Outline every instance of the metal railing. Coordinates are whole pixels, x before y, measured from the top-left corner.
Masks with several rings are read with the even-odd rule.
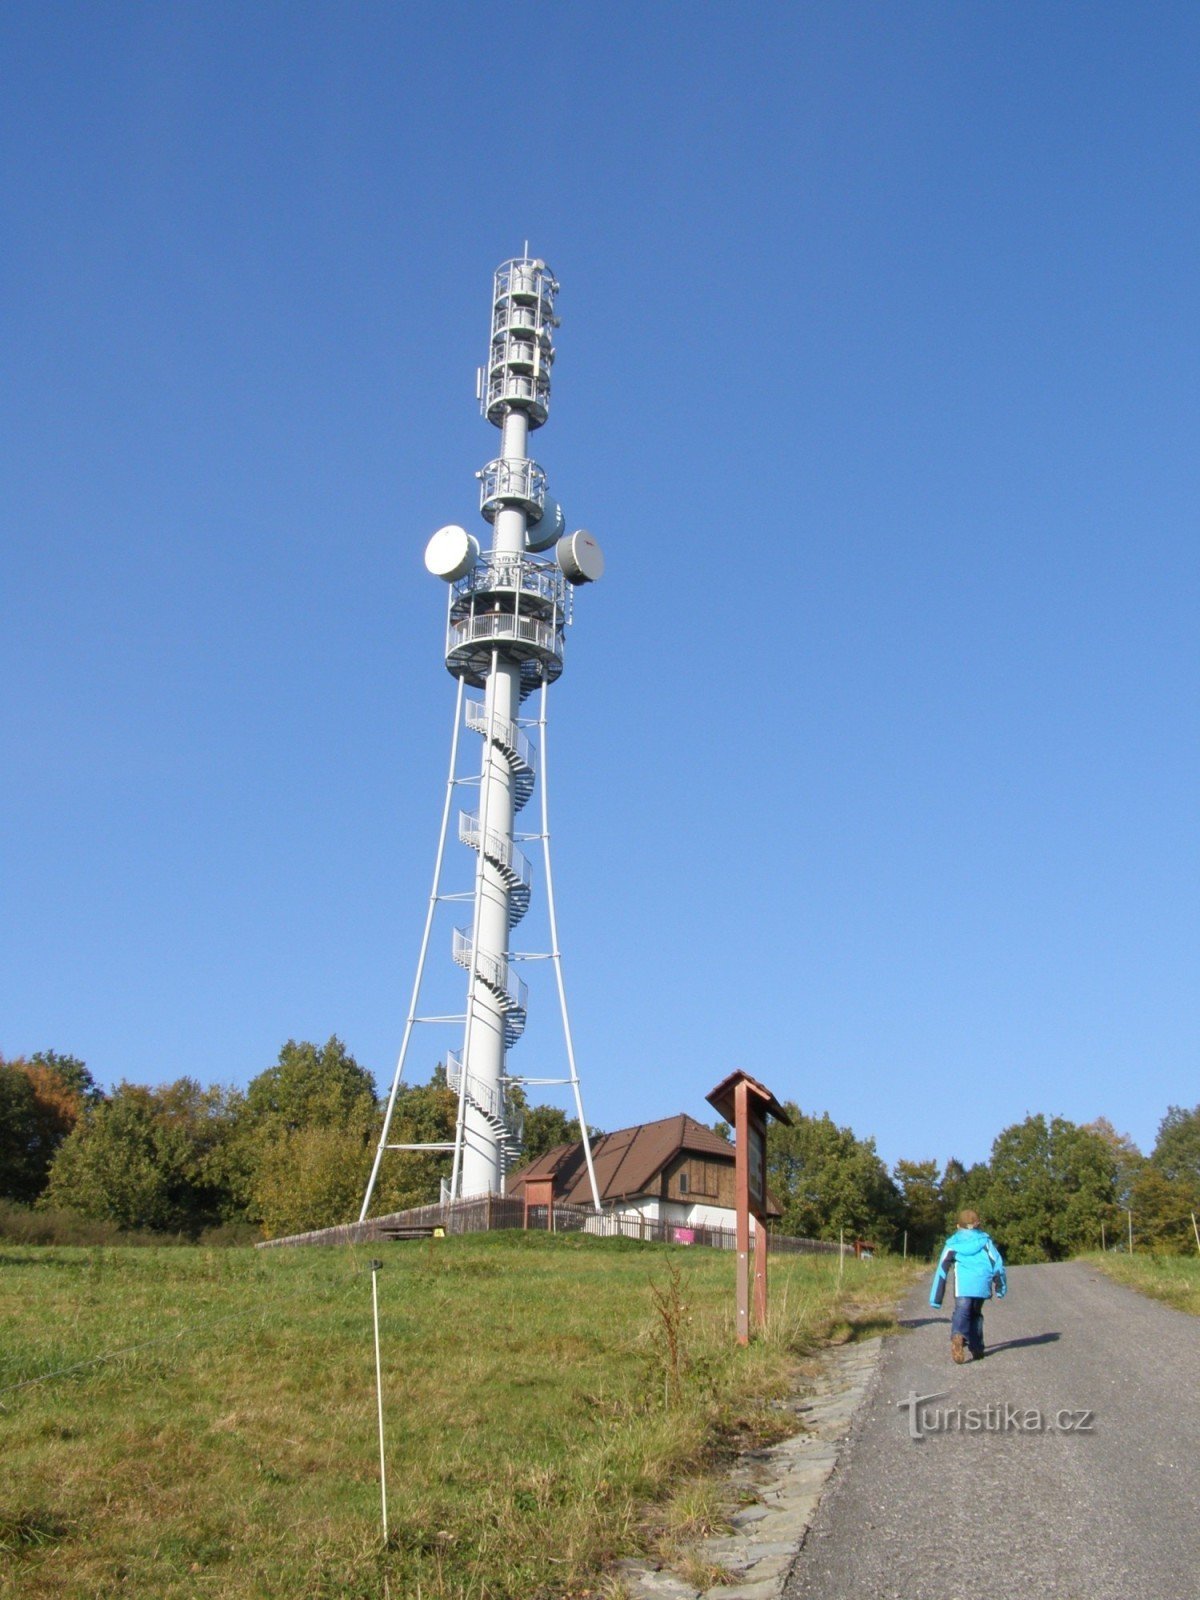
[[[487,846],[485,855],[526,888],[532,885],[531,865],[523,853],[513,845],[506,836],[489,829],[487,835]],[[459,812],[458,841],[477,850],[480,844],[480,827],[478,817],[471,813]]]
[[[550,329],[557,326],[557,321],[548,308],[548,302],[512,300],[506,298],[498,302],[494,307],[492,323],[492,340],[510,329],[535,334],[544,341],[548,342]]]
[[[508,330],[496,332],[489,353],[489,367],[494,373],[502,368],[513,368],[543,373],[548,377],[555,353],[549,341],[531,330],[513,327]]]
[[[511,296],[535,299],[548,308],[552,308],[554,296],[560,286],[545,264],[538,265],[530,258],[513,258],[500,266],[494,275],[494,301],[499,302],[503,296]]]
[[[512,1008],[523,1012],[527,1010],[528,984],[510,972],[507,959],[480,949],[472,960],[473,941],[469,930],[455,928],[453,936],[452,955],[455,962],[468,970],[472,970],[495,991],[506,998]]]
[[[494,717],[489,720],[486,704],[481,701],[467,699],[465,721],[468,728],[486,735],[490,731],[492,739],[506,749],[513,752],[517,760],[532,771],[535,764],[535,752],[531,741],[518,725],[506,718]]]
[[[483,1114],[504,1127],[512,1144],[520,1143],[523,1133],[524,1117],[518,1109],[507,1104],[501,1094],[491,1085],[482,1081],[475,1074],[465,1073],[467,1099],[476,1105]],[[456,1093],[461,1091],[464,1079],[461,1055],[457,1052],[449,1051],[446,1060],[447,1086]]]
[[[489,373],[487,386],[486,403],[488,409],[501,401],[517,401],[529,403],[544,415],[548,407],[550,388],[549,374],[543,370],[535,374],[523,374],[515,371],[504,365],[492,369]]]
[[[532,646],[549,655],[561,657],[563,648],[561,625],[544,622],[534,618],[503,613],[484,613],[450,623],[448,650],[453,651],[476,642],[495,640],[515,640]]]
[[[546,474],[539,464],[528,458],[501,458],[487,463],[477,475],[480,481],[480,508],[482,514],[493,519],[496,513],[505,503],[512,501],[536,512],[539,518],[544,507],[547,485]]]
[[[565,616],[568,612],[571,592],[565,576],[554,560],[539,559],[526,555],[492,551],[482,556],[470,572],[451,586],[452,603],[460,602],[475,594],[509,591],[530,595],[556,606]]]

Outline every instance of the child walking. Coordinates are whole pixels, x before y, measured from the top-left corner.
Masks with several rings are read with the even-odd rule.
[[[1004,1263],[998,1248],[981,1226],[978,1214],[969,1208],[958,1215],[958,1229],[947,1240],[940,1257],[930,1292],[930,1304],[938,1308],[942,1304],[950,1266],[955,1270],[955,1304],[951,1327],[951,1356],[955,1363],[981,1359],[985,1352],[983,1337],[983,1304],[994,1293],[1001,1299],[1008,1292]]]

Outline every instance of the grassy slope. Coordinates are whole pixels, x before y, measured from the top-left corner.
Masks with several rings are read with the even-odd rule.
[[[1087,1259],[1103,1269],[1118,1281],[1190,1313],[1200,1315],[1200,1258],[1195,1257],[1110,1254],[1089,1255]]]
[[[796,1352],[836,1332],[837,1258],[781,1258],[772,1264],[773,1328],[747,1352],[732,1347],[732,1256],[714,1251],[508,1234],[385,1247],[380,1286],[392,1544],[381,1549],[368,1252],[356,1251],[9,1249],[0,1254],[0,1425],[6,1445],[0,1492],[0,1594],[30,1600],[106,1595],[347,1597],[389,1595],[501,1600],[588,1593],[603,1564],[673,1529],[678,1535],[709,1501],[702,1478],[723,1442],[769,1435],[780,1419],[769,1403],[793,1382]],[[861,1317],[894,1301],[906,1276],[898,1263],[846,1263],[845,1296]],[[680,1380],[675,1386],[665,1355],[673,1263],[678,1269]],[[140,1347],[30,1386],[11,1385],[129,1346]]]

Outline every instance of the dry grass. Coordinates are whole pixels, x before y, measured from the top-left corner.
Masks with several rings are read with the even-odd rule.
[[[391,1539],[381,1546],[368,1256],[356,1250],[0,1249],[0,1394],[6,1459],[0,1498],[0,1596],[37,1600],[101,1597],[376,1597],[404,1600],[518,1600],[602,1594],[605,1565],[658,1542],[685,1548],[720,1516],[708,1475],[735,1444],[777,1434],[797,1352],[825,1338],[836,1318],[837,1266],[824,1258],[782,1258],[772,1265],[775,1314],[768,1337],[742,1352],[733,1346],[732,1257],[713,1251],[510,1234],[385,1247],[380,1281]],[[891,1303],[902,1284],[900,1265],[847,1263],[845,1293]]]

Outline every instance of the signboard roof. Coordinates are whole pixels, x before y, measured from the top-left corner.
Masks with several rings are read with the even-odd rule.
[[[791,1125],[791,1119],[769,1089],[739,1068],[721,1081],[705,1098],[724,1120],[732,1124],[734,1120],[734,1091],[739,1082],[745,1081],[753,1109],[763,1117],[770,1116],[787,1125]]]

